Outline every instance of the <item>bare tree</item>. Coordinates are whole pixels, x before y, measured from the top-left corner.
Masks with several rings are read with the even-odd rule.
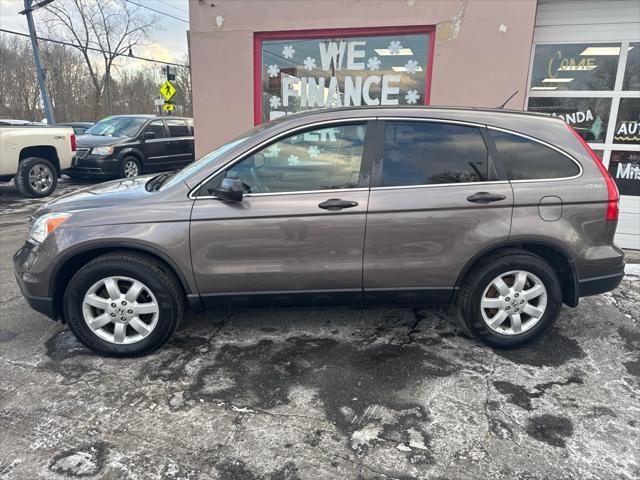
[[[134,47],[145,41],[151,32],[157,28],[158,20],[157,16],[151,16],[141,11],[140,7],[125,0],[57,0],[45,7],[46,11],[45,23],[53,37],[73,43],[81,53],[87,66],[94,92],[94,117],[100,117],[103,94],[106,94],[106,113],[112,114],[112,73],[114,62],[118,57],[128,55]]]

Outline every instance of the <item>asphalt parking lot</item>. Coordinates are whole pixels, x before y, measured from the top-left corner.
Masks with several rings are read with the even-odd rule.
[[[28,309],[14,281],[11,257],[27,236],[27,217],[43,202],[23,199],[6,184],[0,190],[0,478],[191,479],[291,480],[296,479],[637,479],[640,472],[640,265],[630,265],[622,287],[610,294],[584,299],[577,309],[565,308],[553,331],[540,343],[519,351],[494,351],[465,336],[454,327],[451,312],[439,309],[348,309],[223,312],[188,316],[172,342],[155,354],[144,358],[119,360],[97,357],[81,346],[64,327]],[[80,184],[65,180],[56,195],[79,189]]]

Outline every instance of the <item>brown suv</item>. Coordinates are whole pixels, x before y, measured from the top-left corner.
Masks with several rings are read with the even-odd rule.
[[[615,289],[624,275],[623,252],[613,244],[618,214],[618,190],[606,170],[581,137],[558,118],[500,110],[395,107],[330,110],[300,114],[260,126],[176,173],[110,182],[60,198],[40,209],[33,218],[30,238],[14,257],[18,282],[31,307],[55,319],[63,318],[80,341],[97,352],[112,355],[143,355],[161,346],[174,332],[187,304],[191,309],[351,304],[457,304],[463,326],[492,347],[511,347],[532,342],[550,329],[563,303],[575,308],[580,297]]]

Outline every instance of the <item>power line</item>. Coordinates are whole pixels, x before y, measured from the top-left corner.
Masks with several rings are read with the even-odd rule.
[[[153,8],[133,1],[131,0],[124,0],[127,2],[138,6],[155,12],[175,19],[183,22],[189,24],[189,21],[184,19]]]
[[[189,65],[180,64],[172,62],[158,60],[144,57],[134,56],[129,56],[125,54],[118,54],[97,48],[93,47],[84,47],[68,42],[37,36],[36,38],[41,41],[45,41],[64,45],[98,52],[128,58],[169,65],[186,68],[189,68]],[[0,28],[0,32],[3,32],[25,37],[29,37],[31,35],[21,32]]]
[[[173,5],[165,0],[156,0],[159,2],[165,5],[183,13],[187,13],[188,15],[188,12],[184,10]]]

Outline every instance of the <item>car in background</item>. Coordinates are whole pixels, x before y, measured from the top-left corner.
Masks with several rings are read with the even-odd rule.
[[[82,135],[95,123],[91,122],[65,122],[63,123],[58,123],[57,126],[68,126],[72,128],[77,136]]]
[[[40,123],[25,120],[13,119],[0,119],[0,126],[17,126],[38,125],[42,125]]]
[[[56,190],[57,182],[63,170],[70,167],[76,148],[75,134],[70,127],[64,127],[50,126],[28,122],[28,124],[16,125],[6,125],[0,124],[0,144],[2,148],[0,156],[0,181],[9,181],[13,179],[17,189],[23,194],[33,197],[46,197]]]
[[[78,140],[76,156],[70,169],[64,171],[68,176],[78,178],[130,178],[145,173],[174,170],[185,166],[194,160],[193,122],[191,118],[181,117],[166,117],[154,115],[118,115],[107,117],[90,127]]]

